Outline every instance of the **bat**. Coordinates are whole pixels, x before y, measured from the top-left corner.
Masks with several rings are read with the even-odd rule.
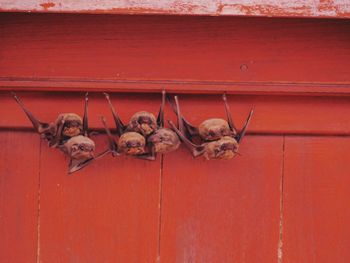
[[[245,123],[241,131],[239,133],[233,122],[226,96],[226,94],[223,94],[223,98],[227,119],[227,120],[217,118],[213,118],[203,121],[198,127],[198,128],[189,123],[181,114],[178,97],[174,96],[175,104],[168,98],[168,99],[172,106],[174,111],[177,115],[178,123],[178,128],[169,120],[169,124],[181,139],[185,145],[191,152],[194,157],[203,156],[208,160],[213,159],[232,159],[235,155],[239,154],[238,150],[241,142],[245,134],[253,114],[253,110],[251,110]],[[194,137],[199,137],[200,142],[199,144],[195,142]]]
[[[59,114],[57,118],[54,122],[46,123],[38,120],[24,105],[14,92],[12,93],[13,97],[25,113],[35,129],[44,139],[48,141],[49,146],[60,150],[70,158],[68,166],[68,173],[70,174],[79,170],[85,167],[93,161],[100,158],[109,152],[106,150],[94,158],[95,145],[94,141],[89,138],[88,125],[88,93],[85,94],[84,114],[83,118],[74,113],[65,113]]]
[[[163,90],[162,95],[162,102],[156,119],[152,113],[145,111],[140,111],[134,114],[127,125],[124,125],[116,111],[112,103],[108,94],[104,93],[107,100],[115,122],[116,127],[116,131],[118,138],[118,142],[115,141],[107,125],[105,118],[103,116],[101,119],[109,139],[110,148],[112,153],[114,156],[122,154],[130,155],[140,159],[155,160],[158,153],[167,153],[176,150],[179,146],[181,142],[177,135],[173,130],[164,127],[164,110],[166,93]]]

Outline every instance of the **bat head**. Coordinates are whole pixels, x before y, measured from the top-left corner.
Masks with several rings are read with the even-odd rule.
[[[81,135],[76,136],[71,138],[63,145],[66,153],[71,157],[71,159],[84,161],[89,159],[94,158],[95,143],[89,138]]]
[[[64,113],[59,115],[56,121],[56,126],[60,124],[61,120],[64,120],[64,126],[62,131],[62,135],[68,137],[73,137],[82,134],[83,128],[83,123],[82,118],[78,115],[74,113]]]
[[[149,142],[153,144],[155,148],[155,152],[160,153],[165,153],[170,152],[175,150],[180,146],[180,142],[179,138],[175,132],[170,129],[166,128],[161,128],[157,130],[148,138],[148,142]]]
[[[216,118],[212,118],[204,121],[200,124],[198,128],[199,134],[202,139],[206,141],[212,141],[217,140],[225,136],[229,136],[232,135],[232,131],[231,131],[227,121],[223,119]]]
[[[151,113],[145,111],[141,111],[136,113],[131,117],[131,118],[130,122],[128,126],[128,130],[140,133],[145,136],[147,136],[154,132],[157,128],[157,122],[155,116]]]
[[[145,153],[145,147],[146,141],[144,137],[140,134],[136,132],[126,132],[120,136],[118,143],[118,147],[119,151],[124,153],[128,155],[139,155]]]
[[[210,142],[206,144],[205,149],[204,155],[206,159],[232,159],[238,152],[239,145],[237,141],[233,138],[228,136],[225,136],[220,139],[219,140]]]

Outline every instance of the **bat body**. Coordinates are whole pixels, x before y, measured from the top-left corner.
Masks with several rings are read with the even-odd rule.
[[[162,154],[174,151],[178,149],[181,143],[181,142],[176,133],[172,130],[168,128],[161,128],[157,130],[147,139],[148,143],[154,147],[154,151],[157,153],[162,153]]]
[[[243,138],[253,113],[251,109],[245,124],[239,134],[235,127],[232,118],[227,101],[226,95],[224,93],[223,98],[227,117],[227,121],[223,119],[213,118],[203,121],[198,128],[189,123],[181,114],[177,96],[175,96],[175,106],[171,103],[172,107],[178,118],[178,128],[169,120],[170,125],[191,152],[194,157],[203,156],[208,160],[213,159],[231,159],[238,154],[239,145]],[[197,136],[200,138],[200,144],[196,144],[193,138]]]
[[[207,160],[214,159],[231,159],[237,154],[239,146],[238,142],[233,138],[228,136],[225,136],[217,140],[209,142],[205,144],[204,145],[203,155]]]
[[[13,93],[13,97],[25,113],[35,129],[42,137],[48,141],[50,147],[58,147],[64,144],[66,140],[74,136],[83,134],[83,127],[84,125],[83,120],[78,114],[72,113],[63,113],[58,115],[57,119],[53,122],[48,123],[38,120],[24,105],[17,95]]]
[[[176,133],[172,130],[164,127],[164,116],[165,94],[165,90],[162,93],[162,101],[157,118],[151,113],[146,111],[140,111],[134,114],[127,125],[124,125],[116,111],[110,99],[108,94],[104,93],[107,100],[113,116],[117,130],[118,142],[116,143],[110,131],[107,126],[106,121],[103,117],[101,119],[109,138],[111,151],[114,155],[118,155],[122,153],[133,156],[137,158],[149,160],[155,160],[157,153],[165,153],[176,150],[180,146],[180,141]]]
[[[126,132],[121,135],[119,139],[117,144],[118,146],[118,153],[124,153],[128,155],[140,155],[145,153],[145,149],[146,143],[145,137],[140,134],[141,133],[133,132]]]
[[[84,134],[83,127],[83,122],[82,118],[78,115],[74,113],[64,113],[59,115],[56,121],[55,126],[57,127],[59,126],[59,122],[63,120],[64,122],[63,128],[61,136],[67,137],[69,138],[80,135]]]
[[[233,133],[230,129],[228,122],[226,120],[217,118],[212,118],[202,122],[198,127],[198,131],[199,135],[203,141],[212,141],[217,140],[223,137],[224,136],[229,136],[233,134]]]
[[[95,143],[91,139],[87,137],[82,135],[78,135],[78,136],[73,137],[66,141],[60,148],[64,153],[70,157],[69,168],[69,173],[72,173],[77,171],[81,169],[94,159]]]
[[[41,122],[28,110],[17,96],[13,92],[13,97],[23,110],[35,129],[42,137],[48,141],[50,147],[58,148],[59,149],[70,158],[68,169],[68,173],[76,172],[89,164],[94,160],[103,156],[107,151],[100,154],[95,158],[94,156],[95,144],[93,140],[88,137],[88,92],[85,96],[84,116],[82,119],[78,114],[72,113],[61,113],[54,122],[49,123]]]
[[[145,111],[139,111],[132,116],[129,123],[126,128],[126,131],[132,131],[137,132],[143,135],[144,136],[148,136],[154,132],[157,128],[157,122],[156,118],[152,113]]]

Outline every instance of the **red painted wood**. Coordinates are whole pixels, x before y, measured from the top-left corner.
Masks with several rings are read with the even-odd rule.
[[[0,18],[0,117],[0,225],[6,227],[0,229],[0,262],[157,262],[314,262],[349,262],[349,215],[346,208],[348,199],[347,137],[350,133],[349,63],[350,59],[350,23],[346,20],[326,20],[145,16],[116,16],[1,13]],[[197,124],[210,117],[225,117],[220,95],[204,95],[200,93],[241,93],[228,96],[235,122],[240,127],[251,107],[256,110],[248,133],[241,147],[242,156],[227,162],[207,162],[202,159],[194,160],[185,149],[167,155],[163,161],[147,162],[124,158],[105,158],[70,177],[66,175],[67,161],[61,153],[42,144],[40,157],[39,136],[18,129],[32,130],[30,123],[9,94],[10,89],[51,91],[47,92],[18,92],[24,103],[43,121],[53,121],[60,112],[83,112],[83,92],[55,92],[60,91],[99,91],[90,95],[90,123],[93,128],[102,128],[98,117],[105,115],[111,125],[111,114],[100,91],[115,91],[111,96],[123,120],[127,121],[135,111],[146,110],[156,113],[159,107],[160,91],[163,87],[172,92],[197,94],[180,94],[182,111],[191,122]],[[340,17],[341,11],[332,9],[338,2],[322,1],[322,12]],[[43,3],[43,8],[55,11],[57,1]],[[98,136],[98,152],[104,149],[106,137]],[[231,12],[235,6],[222,6],[220,13]],[[287,136],[283,151],[283,135],[304,134],[308,137]],[[257,15],[260,10],[245,9],[245,14]],[[166,117],[174,120],[174,115],[168,107]],[[282,10],[275,9],[273,14],[290,15]],[[280,214],[280,202],[283,195],[283,215]],[[284,183],[282,196],[280,185],[282,175]],[[309,137],[316,134],[333,136]],[[122,12],[104,10],[91,12]],[[268,6],[266,15],[272,14]],[[304,16],[306,9],[299,10]]]
[[[102,90],[110,92],[135,92],[160,93],[165,87],[168,92],[200,94],[216,94],[224,92],[235,94],[284,95],[321,96],[350,96],[350,91],[349,84],[329,83],[330,84],[318,83],[268,83],[260,82],[256,83],[246,82],[226,82],[204,81],[175,81],[171,80],[149,81],[108,80],[94,80],[90,79],[85,81],[81,80],[77,81],[70,79],[61,80],[57,79],[38,79],[26,80],[18,78],[0,78],[0,89],[12,91],[16,90],[21,91],[29,90],[34,91],[49,91],[54,89],[56,91],[100,91]]]
[[[350,198],[348,187],[350,180],[349,156],[348,151],[350,144],[349,138],[329,137],[324,138],[314,137],[292,137],[286,138],[285,153],[284,190],[283,259],[284,263],[297,262],[304,263],[346,262],[350,261],[350,228],[348,223],[350,219],[350,213],[348,207],[348,202]]]
[[[40,15],[18,14],[4,14],[0,15],[0,32],[2,39],[0,46],[1,57],[0,72],[1,85],[5,86],[20,85],[34,87],[44,85],[47,90],[53,80],[52,89],[73,88],[82,85],[80,89],[91,88],[91,84],[96,85],[95,89],[103,88],[109,83],[108,89],[124,90],[128,89],[139,90],[153,84],[158,87],[174,82],[179,83],[171,89],[186,90],[180,83],[191,83],[189,90],[207,90],[209,85],[211,91],[234,90],[242,83],[249,89],[262,92],[264,84],[280,92],[293,90],[295,85],[296,91],[317,92],[327,87],[326,91],[331,92],[332,84],[338,92],[349,87],[350,35],[350,23],[346,20],[323,20],[240,18],[137,16],[116,16],[45,14]],[[239,92],[245,92],[242,86]],[[16,81],[13,85],[10,80]]]
[[[122,157],[115,159],[105,158],[70,176],[66,172],[67,161],[61,153],[56,150],[43,146],[42,150],[40,214],[40,262],[156,262],[158,251],[159,205],[159,193],[160,161],[150,162]],[[98,151],[103,150],[102,142],[106,140],[102,136],[96,140],[99,144]]]
[[[350,97],[324,97],[268,96],[229,95],[228,97],[232,113],[238,128],[242,126],[251,108],[255,110],[253,118],[248,130],[249,133],[272,134],[298,134],[350,135],[350,124],[349,120],[350,112]],[[83,115],[83,93],[39,93],[17,92],[26,106],[39,118],[44,121],[55,121],[59,112],[74,112]],[[225,113],[221,95],[189,95],[181,94],[180,97],[183,114],[197,126],[206,119],[212,117],[225,117]],[[127,122],[135,111],[147,110],[156,114],[159,109],[161,94],[149,94],[111,93],[111,97],[123,120]],[[31,124],[9,93],[0,93],[0,116],[4,116],[0,120],[0,127],[11,128],[25,128],[32,129]],[[89,109],[90,125],[94,128],[103,128],[99,117],[104,114],[111,123],[112,117],[104,96],[100,93],[90,93]],[[175,117],[170,107],[166,106],[166,119],[171,119],[175,121]]]
[[[280,183],[282,168],[282,154],[283,138],[275,136],[249,136],[242,144],[240,150],[242,156],[229,161],[206,161],[202,159],[194,160],[185,149],[167,155],[164,160],[162,210],[162,219],[160,257],[162,262],[277,262],[277,246],[279,238],[279,214]]]
[[[0,262],[4,263],[31,262],[36,262],[37,254],[37,234],[38,202],[39,168],[39,161],[40,141],[38,137],[32,133],[24,132],[4,131],[0,131],[0,229]]]
[[[224,15],[262,16],[311,17],[325,17],[350,18],[350,5],[348,1],[344,0],[318,0],[320,1],[306,0],[277,1],[269,0],[241,0],[237,1],[227,0],[202,0],[198,1],[188,0],[172,0],[146,1],[136,0],[132,1],[122,0],[118,1],[108,0],[96,0],[87,2],[82,0],[52,0],[48,1],[28,0],[24,1],[16,0],[10,1],[0,0],[0,11],[7,11],[38,12],[68,12],[91,13],[128,14],[170,14],[193,15],[216,15],[214,16]]]

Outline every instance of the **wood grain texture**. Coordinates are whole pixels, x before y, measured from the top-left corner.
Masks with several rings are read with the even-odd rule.
[[[40,140],[34,133],[7,131],[0,131],[0,229],[0,262],[5,263],[36,262],[37,254],[37,234],[38,202],[39,168],[39,162]]]
[[[316,92],[325,88],[329,94],[334,86],[336,92],[349,90],[350,32],[350,22],[346,20],[325,20],[281,19],[214,17],[112,16],[55,14],[22,14],[2,13],[0,17],[0,32],[2,39],[0,46],[1,61],[0,66],[0,81],[4,88],[19,86],[33,88],[45,87],[52,90],[57,89],[98,89],[106,88],[110,90],[153,90],[159,90],[161,86],[169,84],[173,90],[203,90],[216,91],[229,90],[244,92],[245,87],[255,92],[267,85],[267,90],[282,92],[287,91],[293,92],[295,84],[295,91]],[[240,89],[233,87],[243,85]]]
[[[237,1],[229,0],[170,0],[148,1],[135,0],[133,1],[122,0],[118,1],[108,0],[93,0],[88,2],[81,0],[52,0],[48,1],[44,0],[28,0],[24,1],[16,0],[10,1],[4,0],[0,0],[0,11],[7,11],[38,12],[67,12],[90,13],[127,14],[170,14],[193,15],[205,15],[218,16],[222,15],[257,16],[266,16],[271,17],[275,16],[294,17],[325,17],[346,18],[350,18],[350,3],[346,0],[295,0],[289,1],[259,0],[241,0]]]
[[[348,116],[350,116],[350,97],[325,97],[291,96],[263,96],[241,95],[229,95],[228,99],[236,126],[241,128],[251,108],[255,110],[253,118],[248,130],[249,133],[270,134],[306,134],[350,135],[350,124]],[[29,109],[42,121],[54,121],[60,112],[73,112],[83,115],[83,99],[84,93],[17,92],[18,95]],[[211,117],[220,117],[225,118],[225,113],[221,95],[189,95],[181,94],[179,97],[183,113],[189,121],[196,125]],[[161,94],[129,93],[111,93],[111,97],[124,122],[128,122],[131,116],[137,111],[144,110],[157,114],[161,98]],[[0,128],[21,128],[32,129],[31,123],[8,92],[2,92],[0,96],[0,115],[4,117],[0,118]],[[102,93],[90,93],[89,108],[89,122],[91,127],[101,129],[100,115],[107,117],[112,128],[112,117],[106,101]],[[165,112],[166,118],[175,121],[175,116],[168,104]]]
[[[267,83],[259,82],[255,83],[249,82],[245,82],[187,81],[161,80],[146,81],[112,80],[91,79],[87,80],[57,79],[58,78],[42,79],[0,78],[0,90],[7,91],[23,91],[27,90],[34,91],[81,91],[91,91],[96,92],[102,90],[112,92],[131,92],[135,93],[140,92],[155,93],[159,93],[166,87],[167,91],[172,92],[191,94],[219,94],[225,91],[226,93],[231,94],[283,95],[320,96],[350,96],[350,91],[349,84],[335,83]]]
[[[304,263],[349,262],[350,258],[350,228],[348,223],[350,219],[350,213],[348,207],[348,202],[350,198],[348,187],[350,181],[349,152],[350,142],[349,138],[328,137],[324,138],[314,137],[286,137],[285,149],[284,194],[283,262],[288,263],[297,262]]]
[[[164,160],[161,242],[160,251],[161,262],[277,262],[277,247],[279,236],[279,213],[280,183],[282,168],[282,158],[283,138],[276,136],[249,136],[240,147],[241,156],[229,161],[207,161],[203,159],[193,160],[192,156],[184,149],[167,155]]]
[[[90,166],[70,176],[67,175],[67,161],[61,153],[56,150],[42,147],[40,223],[40,262],[65,262],[69,263],[82,262],[128,262],[132,263],[145,262],[156,262],[158,245],[159,213],[159,194],[160,160],[153,162],[149,162],[122,157],[114,159],[110,156],[94,163]],[[94,138],[100,147],[96,151],[102,151],[105,138]]]

